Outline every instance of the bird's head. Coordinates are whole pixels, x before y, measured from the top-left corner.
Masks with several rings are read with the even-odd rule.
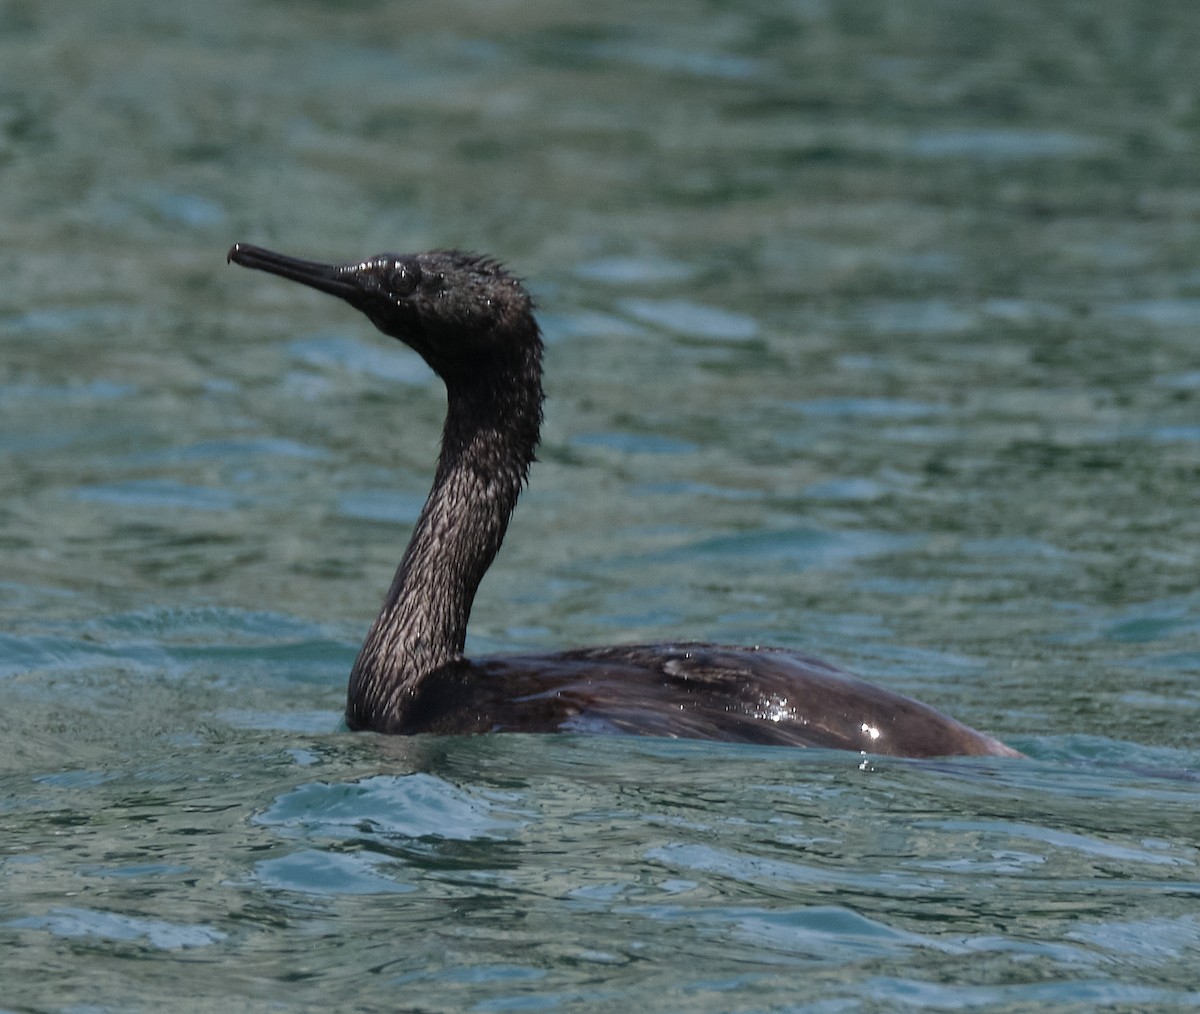
[[[411,254],[380,254],[349,264],[330,264],[299,259],[241,242],[229,249],[228,261],[274,274],[339,297],[365,314],[380,331],[405,343],[421,355],[433,370],[449,382],[479,371],[493,369],[496,362],[523,359],[540,351],[540,336],[533,315],[533,302],[519,280],[490,258],[453,250]]]

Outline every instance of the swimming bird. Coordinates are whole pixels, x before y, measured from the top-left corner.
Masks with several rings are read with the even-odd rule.
[[[240,242],[230,249],[227,260],[335,295],[367,316],[377,329],[414,349],[446,384],[447,412],[433,484],[379,613],[352,667],[345,718],[350,728],[396,734],[579,731],[844,749],[916,757],[966,755],[1020,756],[1013,749],[919,702],[872,684],[820,659],[781,649],[682,642],[588,647],[549,653],[465,658],[463,652],[469,615],[480,582],[497,554],[535,455],[542,419],[542,341],[531,298],[519,280],[492,258],[456,251],[379,255],[340,265],[303,260]]]

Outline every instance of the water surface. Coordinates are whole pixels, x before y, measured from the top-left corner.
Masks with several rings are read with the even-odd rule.
[[[1198,15],[1191,5],[900,2],[610,5],[226,3],[169,7],[132,2],[0,5],[0,548],[0,936],[5,1009],[61,1011],[200,1010],[1168,1010],[1199,1006],[1200,526],[1200,232]],[[909,762],[848,754],[579,736],[383,739],[339,729],[346,674],[428,487],[444,401],[427,369],[337,302],[223,264],[235,239],[325,258],[454,245],[496,253],[531,281],[546,329],[549,404],[541,460],[472,620],[472,651],[683,637],[789,646],[823,655],[1007,739],[1030,759]]]

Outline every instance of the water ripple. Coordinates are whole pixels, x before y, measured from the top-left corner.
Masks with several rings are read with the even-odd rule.
[[[17,929],[36,929],[48,931],[56,936],[67,938],[93,938],[116,941],[142,941],[157,949],[170,951],[208,946],[226,939],[226,934],[211,927],[200,925],[192,926],[157,919],[132,916],[92,909],[64,907],[53,909],[46,915],[15,919],[2,924]]]
[[[418,773],[401,777],[374,776],[352,784],[310,783],[284,795],[255,818],[255,822],[305,836],[332,837],[430,838],[463,841],[507,838],[521,823],[511,812],[480,794],[467,792],[435,776]]]

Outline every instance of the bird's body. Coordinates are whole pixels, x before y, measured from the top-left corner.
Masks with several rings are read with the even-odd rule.
[[[649,735],[771,745],[844,749],[914,757],[961,755],[1016,755],[1007,746],[917,701],[865,681],[819,659],[780,649],[760,649],[687,642],[584,648],[549,654],[499,656],[452,660],[425,678],[395,718],[373,728],[395,733],[571,732]]]
[[[582,648],[552,654],[466,659],[462,653],[474,592],[498,551],[532,462],[540,431],[542,343],[529,296],[519,282],[492,260],[451,251],[412,255],[385,254],[342,266],[308,262],[239,243],[228,254],[238,264],[284,276],[340,297],[365,313],[379,329],[414,348],[447,384],[448,410],[434,483],[387,595],[351,671],[346,712],[350,727],[398,734],[576,731],[649,735],[860,750],[908,756],[963,754],[1015,756],[1014,750],[914,700],[881,688],[819,660],[784,650],[683,643]]]

